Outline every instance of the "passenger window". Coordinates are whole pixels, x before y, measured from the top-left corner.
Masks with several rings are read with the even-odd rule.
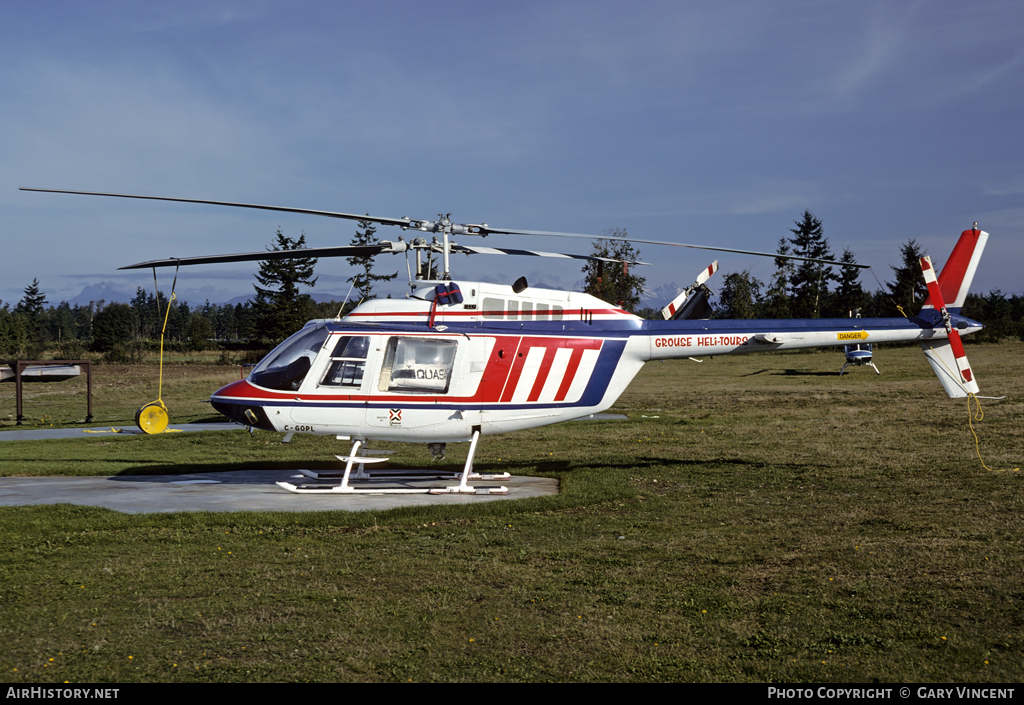
[[[491,298],[484,298],[483,305],[483,319],[500,319],[504,318],[504,309],[505,303],[503,299]]]
[[[519,316],[518,311],[518,301],[512,300],[508,300],[507,319],[512,320],[518,319]]]
[[[322,383],[323,385],[336,386],[360,386],[362,382],[365,365],[365,361],[333,361]]]
[[[456,340],[448,340],[411,337],[392,337],[388,344],[378,387],[380,391],[415,393],[446,393],[449,387],[457,344]]]
[[[563,306],[553,305],[551,313],[552,320],[562,320],[563,316]]]
[[[341,336],[338,341],[332,353],[332,362],[321,384],[328,386],[360,386],[362,382],[369,343],[369,336]]]
[[[538,303],[536,307],[536,320],[547,320],[548,316],[548,305],[544,304]]]

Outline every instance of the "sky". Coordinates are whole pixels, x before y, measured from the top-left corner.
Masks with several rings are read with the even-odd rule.
[[[52,305],[88,292],[153,290],[152,271],[118,272],[121,266],[158,258],[256,251],[269,247],[278,229],[316,248],[350,243],[356,223],[328,218],[217,207],[23,192],[21,186],[247,202],[428,220],[450,212],[454,221],[508,228],[598,234],[620,227],[636,238],[773,252],[806,209],[820,219],[836,256],[848,248],[873,269],[860,280],[868,291],[891,279],[902,245],[912,238],[941,266],[960,233],[976,222],[992,235],[973,287],[974,292],[1024,293],[1024,42],[1024,5],[1017,0],[927,2],[598,0],[533,2],[225,0],[154,2],[12,0],[0,4],[0,301],[14,306],[34,277]],[[775,265],[767,258],[639,244],[649,290],[687,286],[715,258],[724,273],[746,271],[767,282]],[[477,255],[453,260],[453,279],[511,282],[520,276],[558,288],[579,288],[582,276],[579,262]],[[197,305],[251,295],[257,264],[182,268],[177,283],[178,297]],[[463,244],[588,253],[588,241],[518,236],[456,239]],[[320,260],[315,293],[345,297],[353,270],[344,259]],[[376,273],[407,272],[402,255],[379,259]],[[173,271],[160,271],[159,287],[169,291]],[[401,230],[381,226],[380,239],[396,239]]]

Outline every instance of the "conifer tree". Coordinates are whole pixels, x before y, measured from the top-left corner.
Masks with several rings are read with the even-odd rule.
[[[901,307],[906,315],[915,315],[920,308],[927,296],[927,286],[924,281],[919,260],[925,254],[914,238],[901,245],[901,266],[890,268],[895,272],[896,280],[888,283],[890,296],[896,304]],[[940,264],[935,262],[936,267]]]
[[[39,288],[38,280],[34,278],[31,284],[25,287],[23,297],[14,309],[15,314],[23,317],[30,345],[27,351],[29,357],[38,357],[42,354],[49,336],[48,316],[44,307],[48,302],[45,295]]]
[[[827,307],[829,294],[829,283],[839,279],[829,266],[818,262],[798,261],[790,281],[793,315],[797,318],[818,318]],[[796,228],[790,230],[794,236],[788,240],[793,246],[793,255],[803,257],[835,260],[829,244],[823,233],[822,222],[806,209],[801,220],[795,222]]]
[[[852,311],[865,308],[867,302],[867,296],[860,282],[860,268],[848,265],[843,267],[840,272],[838,285],[835,293],[833,310],[829,312],[831,316],[840,317],[848,315]],[[856,261],[854,253],[847,247],[839,261],[846,263],[852,263]]]
[[[373,256],[346,258],[350,265],[357,267],[361,270],[347,280],[351,282],[356,295],[355,300],[360,301],[373,298],[372,289],[375,282],[389,282],[398,276],[398,271],[390,275],[379,275],[373,273],[374,260]],[[378,240],[376,236],[376,228],[371,221],[357,221],[358,228],[350,244],[354,246],[364,246],[376,244]]]
[[[23,299],[16,305],[15,312],[26,314],[29,318],[40,316],[44,311],[44,305],[48,303],[45,294],[40,291],[38,280],[34,278],[31,284],[25,287]]]
[[[790,301],[789,284],[795,270],[793,260],[783,257],[775,258],[776,270],[763,297],[761,315],[765,318],[774,318],[783,319],[792,317]],[[789,255],[791,251],[787,238],[781,238],[778,245],[777,254],[782,255]]]
[[[256,276],[259,285],[254,285],[256,296],[252,306],[253,325],[256,336],[273,341],[280,341],[297,330],[312,317],[314,306],[311,295],[299,292],[299,285],[313,287],[317,281],[313,274],[316,258],[263,259],[259,264],[259,271]],[[278,229],[276,239],[269,251],[306,249],[304,233],[297,240],[287,237]]]

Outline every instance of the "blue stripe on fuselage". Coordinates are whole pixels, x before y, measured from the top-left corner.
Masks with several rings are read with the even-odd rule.
[[[378,400],[371,399],[353,402],[336,400],[317,401],[311,394],[299,401],[288,399],[244,399],[245,404],[264,407],[347,408],[385,409],[400,406],[404,408],[419,408],[428,407],[433,409],[458,410],[467,408],[468,403],[478,410],[565,408],[595,406],[601,401],[618,365],[626,344],[626,338],[606,341],[602,346],[589,380],[580,399],[575,402],[475,403],[466,399],[445,401],[443,397],[431,395],[421,401],[405,398],[399,399],[383,397]],[[241,403],[237,399],[226,397],[218,399],[228,403]]]

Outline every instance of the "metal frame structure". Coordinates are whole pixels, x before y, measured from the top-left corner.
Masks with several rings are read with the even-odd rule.
[[[22,371],[31,366],[77,365],[85,368],[87,379],[87,415],[85,422],[91,422],[93,417],[92,410],[92,383],[91,372],[92,362],[88,360],[13,360],[9,361],[0,361],[0,364],[9,365],[15,373],[16,397],[16,425],[22,425],[23,415],[23,393],[22,389],[23,379]]]

